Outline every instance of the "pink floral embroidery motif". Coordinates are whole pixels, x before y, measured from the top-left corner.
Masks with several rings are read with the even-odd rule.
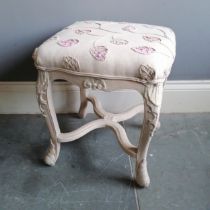
[[[78,43],[80,41],[77,39],[69,39],[67,40],[61,40],[57,42],[57,44],[63,47],[70,47]]]
[[[108,49],[104,46],[96,46],[90,49],[90,53],[96,60],[100,61],[104,61],[106,57],[106,55],[108,51]]]
[[[137,53],[145,55],[147,55],[151,54],[156,51],[155,49],[150,47],[144,46],[138,46],[140,47],[135,47],[130,49]]]
[[[113,33],[119,33],[119,32],[114,31],[107,29],[106,29],[102,27],[102,23],[98,22],[93,23],[97,26],[92,29],[95,29],[108,32]]]
[[[85,34],[86,33],[87,34],[91,32],[91,30],[84,30],[78,29],[74,31],[76,32],[74,33],[81,35],[81,34]]]
[[[115,38],[112,37],[111,41],[109,41],[113,44],[118,45],[124,45],[128,44],[128,41],[123,39]]]
[[[131,25],[128,25],[124,27],[123,26],[122,30],[130,32],[133,32],[137,29],[135,27]]]
[[[159,37],[151,36],[143,36],[143,39],[150,42],[161,42],[161,39]]]

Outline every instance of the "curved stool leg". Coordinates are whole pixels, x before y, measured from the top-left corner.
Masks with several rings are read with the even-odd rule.
[[[55,165],[55,163],[59,155],[60,149],[60,144],[57,140],[57,137],[60,132],[60,131],[55,111],[53,104],[51,88],[51,82],[49,77],[49,73],[44,71],[39,70],[38,74],[37,87],[37,97],[39,105],[40,110],[43,116],[45,117],[47,125],[48,126],[51,138],[50,140],[50,144],[45,155],[44,160],[46,164],[51,166]]]
[[[79,112],[78,114],[80,118],[84,118],[86,116],[86,112],[88,103],[87,97],[88,93],[88,90],[81,87],[80,88],[80,98],[81,102]]]
[[[144,187],[148,187],[150,183],[150,180],[147,169],[147,154],[150,142],[154,132],[159,123],[159,116],[162,99],[163,85],[161,84],[150,84],[145,87],[144,98],[144,117],[143,126],[140,137],[140,141],[139,142],[136,163],[136,181],[139,186]]]

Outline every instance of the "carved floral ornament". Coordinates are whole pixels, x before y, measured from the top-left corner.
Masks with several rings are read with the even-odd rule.
[[[140,65],[139,70],[139,78],[146,81],[150,81],[155,79],[155,70],[151,67],[149,65],[145,66],[146,65]]]
[[[106,84],[104,80],[100,79],[89,78],[85,80],[84,79],[83,86],[83,87],[87,89],[88,88],[102,90],[106,89]]]
[[[43,71],[39,71],[39,77],[37,85],[37,90],[36,88],[37,93],[37,97],[40,110],[44,117],[45,116],[46,118],[46,112],[47,108],[46,107],[48,102],[47,99],[47,91],[49,79],[49,77],[47,73],[48,72]]]
[[[144,99],[147,106],[145,106],[145,111],[148,117],[148,122],[149,135],[152,136],[157,126],[160,112],[161,102],[162,100],[163,84],[153,85],[155,84],[148,84],[146,87],[144,95]]]
[[[69,69],[70,70],[79,72],[80,68],[79,69],[79,64],[77,60],[69,56],[65,56],[63,59],[63,66],[65,69]]]

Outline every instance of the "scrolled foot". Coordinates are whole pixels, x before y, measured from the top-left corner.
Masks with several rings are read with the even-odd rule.
[[[48,148],[46,152],[46,154],[44,158],[44,162],[48,165],[50,166],[54,166],[58,158],[60,150],[60,143],[58,143],[54,144],[51,139],[50,144],[50,146]]]
[[[141,163],[136,163],[136,183],[141,187],[148,187],[150,184],[150,180],[147,169],[147,161],[144,159],[139,162]]]

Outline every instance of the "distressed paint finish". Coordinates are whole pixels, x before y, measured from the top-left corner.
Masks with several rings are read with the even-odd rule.
[[[163,87],[163,83],[159,83],[161,84],[150,84],[146,86],[145,91],[143,96],[144,98],[144,117],[143,128],[141,132],[140,139],[138,147],[138,151],[136,159],[136,182],[141,186],[143,186],[148,187],[150,183],[150,180],[147,169],[147,154],[150,142],[155,130],[155,129],[160,127],[159,118],[160,110],[162,99]]]
[[[46,120],[50,131],[51,139],[50,145],[45,158],[45,162],[49,165],[54,165],[59,155],[60,147],[60,143],[75,141],[91,131],[99,128],[108,127],[112,129],[115,134],[119,144],[126,153],[136,159],[136,181],[140,186],[145,187],[149,186],[150,181],[147,169],[147,153],[151,139],[156,128],[160,126],[159,120],[159,116],[162,99],[163,86],[170,72],[174,60],[174,56],[168,55],[168,48],[175,54],[175,35],[173,31],[165,27],[137,24],[131,24],[115,22],[97,21],[85,21],[83,22],[77,22],[54,36],[59,38],[53,39],[49,46],[44,44],[39,47],[39,56],[37,49],[34,53],[35,65],[39,71],[37,87],[37,92],[40,109]],[[73,131],[65,133],[60,132],[51,94],[51,81],[60,80],[68,80],[71,84],[79,86],[81,101],[79,112],[79,117],[85,117],[88,101],[93,105],[93,109],[99,119],[90,122]],[[143,95],[144,101],[144,117],[143,128],[140,137],[139,146],[134,146],[129,140],[126,132],[119,122],[129,119],[141,111],[143,107],[139,105],[119,114],[115,114],[105,111],[100,102],[94,97],[88,94],[88,89],[106,91],[111,91],[125,89],[131,89],[136,91]],[[163,55],[160,65],[157,61],[159,57],[153,57]],[[116,53],[123,50],[124,57]],[[98,34],[101,38],[92,37]],[[86,59],[79,55],[87,55]],[[167,42],[162,43],[162,39],[167,40]],[[85,45],[87,38],[89,44]],[[50,48],[56,44],[56,48]],[[122,73],[117,72],[118,68]],[[151,45],[152,42],[158,43]],[[76,31],[71,29],[75,27]],[[112,37],[115,33],[116,37]],[[136,33],[139,35],[137,39]],[[127,66],[129,60],[129,68]],[[74,38],[67,38],[68,36]],[[57,51],[58,47],[60,51]]]
[[[37,96],[38,102],[42,115],[45,117],[47,125],[49,129],[51,138],[50,140],[50,144],[48,148],[44,159],[46,164],[50,165],[54,165],[59,155],[60,151],[60,144],[57,140],[57,136],[60,132],[60,131],[56,115],[54,108],[53,103],[51,92],[51,84],[50,80],[49,75],[47,72],[43,71],[39,71],[38,73],[37,88]]]
[[[146,81],[149,75],[145,75],[142,73],[143,78],[142,83],[131,81],[113,79],[95,78],[86,76],[67,74],[64,72],[54,71],[56,72],[47,72],[46,69],[39,69],[39,74],[37,84],[37,93],[40,110],[45,118],[49,129],[51,138],[49,147],[44,160],[49,165],[54,165],[59,155],[60,147],[60,143],[68,142],[76,140],[93,130],[104,127],[108,127],[113,130],[117,138],[119,144],[126,153],[136,159],[136,180],[137,184],[143,187],[148,187],[150,182],[149,176],[147,170],[147,162],[146,160],[149,144],[156,128],[159,127],[159,115],[162,98],[163,86],[163,82],[150,83]],[[78,85],[80,88],[81,104],[79,112],[79,117],[85,117],[86,110],[88,102],[92,103],[94,111],[101,119],[97,119],[82,126],[74,131],[66,133],[61,133],[56,116],[51,93],[51,82],[57,79],[65,79],[73,84]],[[141,104],[121,114],[113,114],[105,111],[100,102],[94,97],[88,95],[88,90],[91,89],[107,91],[118,90],[119,89],[134,89],[144,96],[144,108]],[[144,121],[139,143],[138,147],[131,144],[123,127],[118,123],[132,117],[144,109]]]

